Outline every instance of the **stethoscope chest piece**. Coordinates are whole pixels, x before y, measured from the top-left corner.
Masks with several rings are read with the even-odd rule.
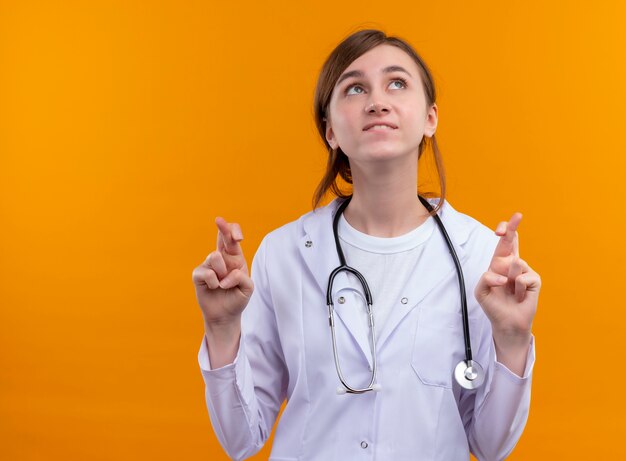
[[[480,364],[472,360],[467,361],[463,360],[455,367],[454,374],[455,379],[460,386],[466,389],[471,390],[478,388],[483,384],[485,377],[484,370]]]

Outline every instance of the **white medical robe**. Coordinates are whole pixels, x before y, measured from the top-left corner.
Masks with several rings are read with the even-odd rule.
[[[469,459],[470,449],[480,461],[503,460],[513,449],[525,426],[529,409],[534,350],[533,336],[523,377],[518,377],[497,361],[490,323],[473,295],[478,280],[487,269],[498,239],[494,232],[472,218],[456,211],[446,201],[439,213],[457,253],[463,269],[466,286],[473,357],[486,371],[485,385],[471,392],[459,387],[452,376],[455,365],[464,358],[460,296],[456,270],[444,239],[437,228],[430,238],[419,266],[410,278],[403,295],[409,302],[397,301],[377,341],[379,392],[337,395],[336,390],[340,384],[335,368],[325,295],[330,272],[339,264],[332,232],[332,219],[340,200],[336,201],[274,231],[264,238],[254,258],[251,271],[256,288],[242,316],[242,337],[235,362],[211,371],[206,343],[203,339],[199,354],[209,415],[220,443],[232,459],[241,460],[254,455],[268,438],[284,399],[288,400],[276,430],[270,461],[313,461],[391,460],[456,461]],[[354,312],[364,307],[360,286],[352,284],[348,277],[340,274],[335,281],[333,294],[338,346],[343,374],[352,386],[365,386],[370,380],[371,357],[367,327]]]

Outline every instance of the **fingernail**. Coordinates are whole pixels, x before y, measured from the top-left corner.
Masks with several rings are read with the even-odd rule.
[[[498,278],[498,282],[501,283],[506,283],[508,279],[506,278],[508,277],[503,276],[499,276]]]
[[[236,226],[233,226],[232,233],[233,239],[238,241],[243,240],[243,235],[241,229],[238,225],[234,225]]]

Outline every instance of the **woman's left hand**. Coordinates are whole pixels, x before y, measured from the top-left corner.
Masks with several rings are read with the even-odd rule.
[[[475,296],[491,323],[499,361],[501,357],[515,357],[524,359],[530,343],[532,322],[536,312],[541,281],[540,276],[523,260],[519,256],[519,244],[517,228],[522,218],[521,213],[515,213],[508,222],[502,222],[498,225],[495,233],[500,236],[489,267],[480,279],[475,289]],[[512,370],[520,366],[513,366]]]

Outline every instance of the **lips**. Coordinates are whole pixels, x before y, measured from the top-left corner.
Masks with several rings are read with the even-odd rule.
[[[399,128],[395,125],[387,122],[382,122],[378,121],[380,122],[373,122],[367,125],[363,128],[363,131],[367,131],[371,128],[376,127],[380,127],[382,128],[381,129],[385,129],[392,128],[390,129],[395,129]],[[389,127],[387,128],[383,128],[381,127]]]

